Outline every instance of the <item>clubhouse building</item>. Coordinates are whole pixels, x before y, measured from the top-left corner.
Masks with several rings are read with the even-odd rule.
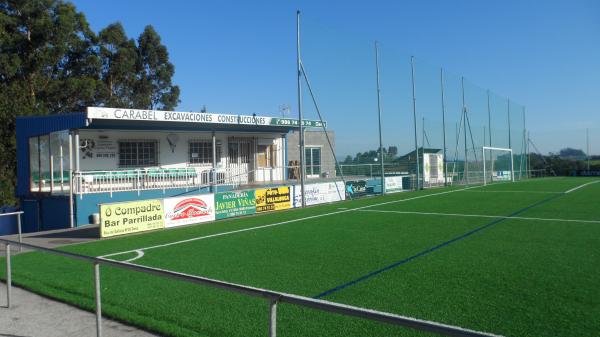
[[[16,122],[18,171],[17,194],[24,214],[23,231],[28,232],[79,226],[96,222],[100,204],[210,194],[295,184],[299,176],[298,120],[294,119],[263,116],[89,107],[86,112],[57,115],[18,117]],[[325,141],[322,122],[305,120],[304,125],[308,136],[305,149],[307,178],[335,179],[336,173],[331,151]],[[331,139],[334,132],[328,131]]]

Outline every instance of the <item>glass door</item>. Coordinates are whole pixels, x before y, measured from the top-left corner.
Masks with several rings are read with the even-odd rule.
[[[306,173],[307,177],[319,177],[321,173],[321,148],[317,147],[306,147],[305,150],[306,169]]]

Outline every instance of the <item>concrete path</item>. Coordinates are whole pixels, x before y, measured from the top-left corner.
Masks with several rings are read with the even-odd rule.
[[[13,286],[12,291],[12,308],[6,308],[6,284],[0,282],[0,337],[96,337],[96,322],[94,314],[63,303],[52,300]],[[102,323],[103,337],[152,337],[157,335],[104,318]]]
[[[94,314],[64,303],[46,298],[14,286],[12,288],[12,308],[6,308],[6,284],[0,281],[0,337],[96,337],[96,320]],[[98,226],[86,226],[79,228],[23,234],[23,242],[50,248],[71,244],[90,241],[98,239]],[[107,319],[103,319],[103,337],[149,337],[157,335]],[[11,240],[18,241],[17,235],[4,236],[2,237]],[[4,245],[0,243],[0,256],[5,256]],[[17,253],[17,248],[12,246],[11,251],[13,255]]]

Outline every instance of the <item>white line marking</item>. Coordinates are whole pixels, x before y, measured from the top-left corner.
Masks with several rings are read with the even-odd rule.
[[[271,224],[252,227],[232,231],[224,232],[203,236],[152,246],[139,248],[126,251],[118,252],[100,256],[102,258],[136,252],[165,247],[200,240],[239,233],[249,231],[267,228],[292,223],[307,220],[354,211],[389,204],[403,202],[435,196],[447,194],[472,189],[481,187],[484,185],[479,185],[470,187],[437,193],[423,195],[405,199],[395,200],[380,203],[342,210],[295,219]]]
[[[597,180],[593,181],[580,185],[565,192],[565,194],[568,193],[570,193],[584,187],[588,185],[593,184],[600,182],[600,180]]]
[[[135,251],[137,255],[134,257],[126,260],[123,262],[130,262],[138,259],[144,256],[144,254],[143,250],[137,250]]]
[[[490,218],[511,219],[526,220],[543,221],[566,222],[591,223],[600,223],[600,220],[583,220],[571,219],[549,218],[526,217],[514,216],[488,215],[472,214],[445,213],[429,212],[404,211],[365,209],[361,209],[356,211],[367,212],[376,212],[387,213],[406,214],[423,215],[442,216],[469,217]]]
[[[516,190],[474,190],[472,191],[466,191],[464,192],[481,193],[525,193],[544,194],[561,194],[566,192],[544,191],[536,191]]]

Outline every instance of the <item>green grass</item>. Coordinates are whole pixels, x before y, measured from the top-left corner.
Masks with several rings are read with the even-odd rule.
[[[66,251],[95,256],[322,214],[370,205],[368,209],[387,212],[349,211],[276,226],[148,250],[134,263],[312,297],[438,246],[443,246],[383,272],[328,294],[323,299],[511,336],[596,336],[600,328],[600,223],[566,222],[396,213],[392,212],[424,212],[592,220],[600,220],[600,210],[597,206],[600,184],[592,184],[568,194],[559,193],[593,180],[589,178],[548,178],[514,183],[495,184],[463,191],[456,187],[390,195],[160,231],[64,247]],[[265,336],[268,331],[268,302],[188,283],[102,266],[103,311],[105,315],[170,336]],[[13,282],[25,288],[91,310],[94,304],[92,267],[85,263],[41,253],[26,253],[13,257]],[[282,336],[426,336],[421,332],[282,304],[278,311],[278,334]],[[113,257],[117,259],[132,258],[134,254]]]

